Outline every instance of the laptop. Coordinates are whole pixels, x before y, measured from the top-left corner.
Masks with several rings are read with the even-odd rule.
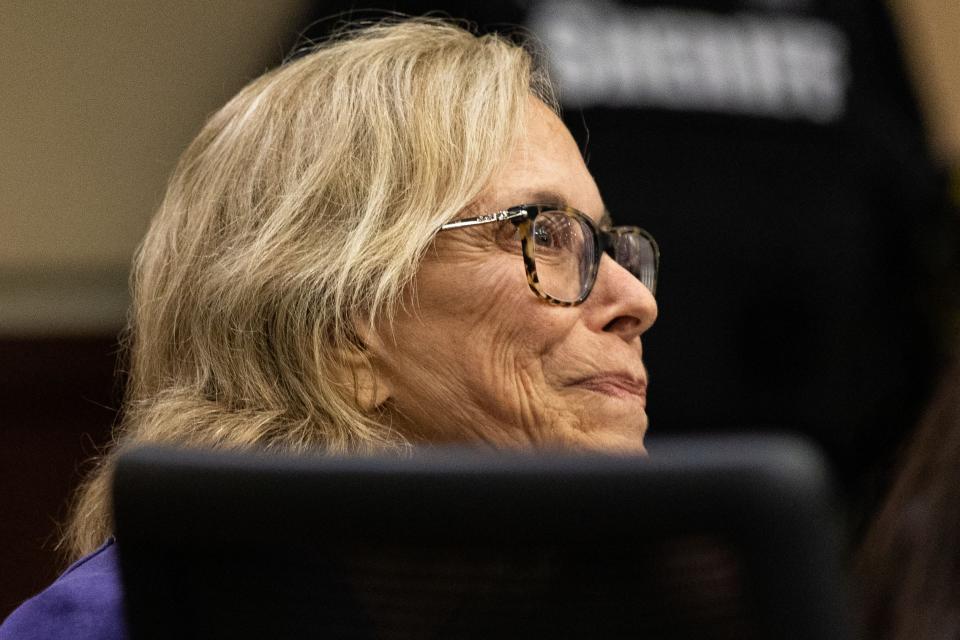
[[[430,449],[405,457],[289,457],[259,453],[142,448],[121,455],[114,480],[116,535],[132,640],[159,638],[347,638],[388,640],[414,638],[761,638],[824,640],[850,638],[839,555],[843,547],[824,459],[809,443],[789,437],[727,436],[649,440],[649,457],[552,454],[498,454],[459,449]]]

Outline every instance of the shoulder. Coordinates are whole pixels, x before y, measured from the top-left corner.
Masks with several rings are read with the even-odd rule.
[[[42,592],[25,602],[0,625],[0,640],[68,639],[75,640],[119,640],[126,637],[116,545],[112,539],[96,551],[80,560],[69,568],[53,583]]]

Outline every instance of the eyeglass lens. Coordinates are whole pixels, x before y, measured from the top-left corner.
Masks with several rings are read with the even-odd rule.
[[[567,302],[573,302],[580,298],[589,284],[590,272],[595,259],[595,245],[591,229],[581,220],[564,212],[554,211],[545,211],[536,217],[532,228],[534,253],[537,275],[543,292],[552,297]]]
[[[598,260],[594,231],[587,221],[563,211],[543,211],[535,219],[532,227],[534,256],[537,274],[542,291],[552,297],[565,302],[574,302],[581,299],[592,285],[595,277]],[[655,250],[650,240],[636,231],[628,230],[611,234],[613,258],[653,291],[655,282],[656,260]]]
[[[627,227],[612,233],[614,260],[629,271],[645,285],[655,295],[657,261],[656,250],[651,240],[635,228]]]

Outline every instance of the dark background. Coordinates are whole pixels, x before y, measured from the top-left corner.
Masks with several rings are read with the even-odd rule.
[[[658,299],[661,317],[643,342],[651,378],[651,434],[728,430],[787,430],[806,434],[824,448],[834,466],[853,541],[884,488],[895,453],[917,416],[946,352],[941,319],[951,304],[957,269],[956,222],[946,202],[944,176],[933,164],[892,25],[881,3],[865,1],[601,3],[603,10],[630,17],[630,8],[666,7],[701,21],[793,19],[831,25],[843,36],[849,73],[839,117],[819,122],[793,114],[731,112],[682,104],[567,104],[563,116],[587,154],[590,168],[617,223],[643,225],[660,241],[663,257]],[[121,393],[114,334],[74,336],[0,338],[0,405],[3,409],[2,478],[4,523],[0,545],[0,617],[55,576],[61,562],[53,550],[67,497],[99,444],[107,443]],[[443,2],[446,15],[471,19],[479,30],[506,30],[525,24],[535,2]],[[343,20],[383,16],[342,3],[321,2],[307,35],[316,39]],[[379,2],[382,8],[417,15],[438,8],[437,2]]]
[[[2,410],[2,445],[0,449],[0,499],[2,503],[2,523],[0,529],[0,617],[5,617],[22,600],[55,578],[61,567],[62,557],[54,550],[66,512],[66,499],[80,479],[84,464],[96,451],[96,445],[106,443],[118,403],[119,383],[114,382],[117,349],[115,337],[108,336],[30,337],[0,339],[0,406]]]

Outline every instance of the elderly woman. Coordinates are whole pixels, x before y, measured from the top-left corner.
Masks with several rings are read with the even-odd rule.
[[[122,637],[123,627],[108,497],[111,461],[118,450],[149,441],[199,447],[261,448],[289,452],[363,452],[428,443],[643,451],[647,377],[641,359],[641,335],[654,323],[658,252],[652,237],[637,227],[614,227],[572,137],[559,119],[548,81],[525,49],[496,36],[479,37],[437,20],[414,20],[355,29],[254,81],[211,118],[181,159],[134,264],[128,393],[117,441],[80,494],[67,538],[79,563],[8,619],[0,638]]]

